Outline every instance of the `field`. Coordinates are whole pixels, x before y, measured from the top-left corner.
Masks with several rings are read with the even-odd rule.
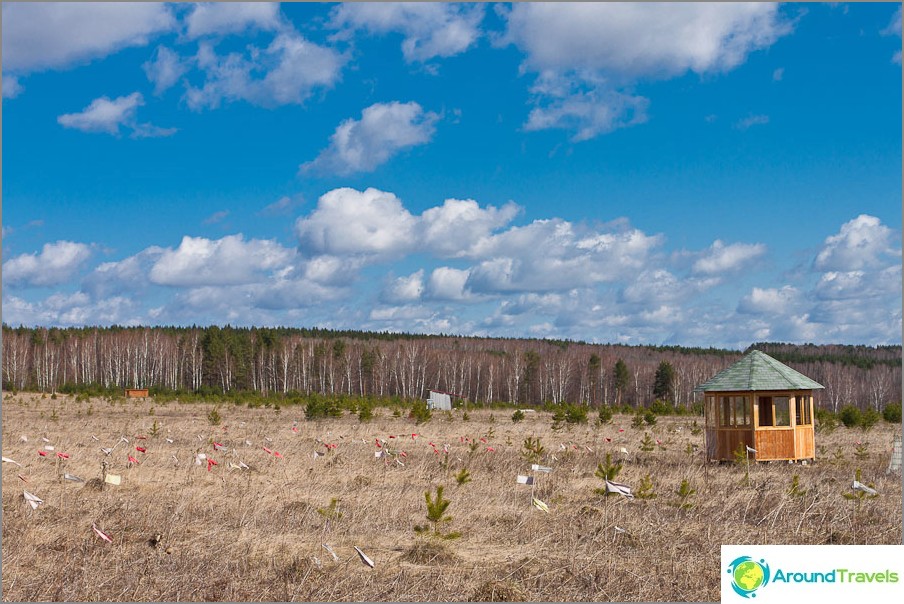
[[[632,428],[630,416],[618,415],[606,426],[580,425],[553,431],[549,414],[532,412],[516,425],[509,411],[472,410],[466,422],[461,411],[437,414],[421,426],[378,407],[373,420],[363,424],[354,416],[306,422],[303,408],[219,407],[220,425],[210,419],[211,405],[43,397],[21,393],[2,397],[2,455],[22,464],[2,463],[2,584],[4,601],[715,601],[719,600],[720,544],[893,544],[901,542],[901,476],[886,473],[893,435],[901,429],[882,422],[868,432],[842,428],[816,437],[818,457],[816,464],[753,463],[746,479],[744,464],[702,464],[703,436],[690,417],[660,417],[655,426]],[[648,475],[655,499],[605,497],[593,491],[604,484],[594,473],[607,454],[623,465],[615,480],[638,491]],[[441,533],[461,532],[454,540],[414,532],[414,526],[428,524],[424,492],[443,484],[451,521],[439,524]],[[539,438],[546,451],[540,462],[554,468],[550,474],[532,472],[522,450],[527,437]],[[857,470],[880,492],[876,499],[845,499]],[[102,461],[123,483],[102,485]],[[23,498],[25,489],[45,502],[33,510]],[[537,477],[533,487],[515,483],[518,474]],[[374,561],[373,569],[361,562],[354,545]],[[548,513],[531,505],[531,494],[548,505]],[[464,467],[472,480],[459,485],[456,477]],[[646,433],[655,450],[640,451]],[[198,452],[217,462],[195,464]],[[92,530],[93,523],[113,541],[108,543]],[[63,473],[79,476],[85,483],[61,479]],[[43,458],[37,453],[48,444],[55,448]],[[108,457],[100,447],[116,447]]]

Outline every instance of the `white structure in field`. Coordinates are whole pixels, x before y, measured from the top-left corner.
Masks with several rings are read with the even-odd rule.
[[[448,393],[439,392],[431,390],[429,398],[427,400],[428,409],[433,410],[452,410],[451,398]]]

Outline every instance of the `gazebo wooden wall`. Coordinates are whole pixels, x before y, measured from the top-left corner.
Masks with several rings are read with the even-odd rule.
[[[733,460],[740,447],[748,446],[756,450],[755,454],[750,454],[751,459],[763,461],[815,459],[815,439],[813,419],[813,398],[811,390],[803,391],[792,391],[706,392],[705,406],[706,422],[706,451],[708,460]],[[789,421],[787,426],[760,425],[760,398],[789,397]],[[749,426],[728,425],[723,419],[725,408],[722,404],[722,397],[746,397],[749,415]],[[773,410],[772,424],[776,423]]]

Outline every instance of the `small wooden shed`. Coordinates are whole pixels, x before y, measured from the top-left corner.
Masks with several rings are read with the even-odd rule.
[[[134,389],[125,389],[125,396],[129,398],[145,398],[149,396],[149,389],[132,388]]]
[[[749,458],[762,461],[815,459],[815,444],[813,391],[825,387],[760,351],[754,349],[737,362],[695,388],[695,392],[704,392],[706,454],[708,460],[733,460],[735,451],[746,446],[756,450]]]

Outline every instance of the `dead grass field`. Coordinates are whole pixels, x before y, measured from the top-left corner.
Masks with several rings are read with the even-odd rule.
[[[720,544],[893,544],[901,542],[901,478],[886,473],[895,426],[882,423],[867,433],[843,428],[817,437],[818,461],[813,465],[756,464],[746,484],[744,466],[701,464],[702,433],[693,434],[693,418],[661,418],[654,428],[634,429],[628,416],[616,416],[611,424],[552,431],[549,414],[528,412],[526,420],[513,425],[509,412],[472,411],[466,423],[459,411],[418,426],[381,408],[369,424],[351,416],[318,422],[305,422],[303,408],[261,409],[221,405],[222,426],[212,426],[206,417],[212,406],[146,401],[118,402],[3,394],[2,453],[23,465],[2,464],[2,590],[6,601],[719,601]],[[412,526],[426,522],[424,492],[444,484],[452,520],[445,529],[463,533],[457,540],[416,536]],[[607,452],[625,463],[616,480],[636,489],[649,474],[657,498],[644,500],[594,494],[603,482],[593,474]],[[526,436],[540,437],[553,473],[538,475],[535,495],[549,505],[549,514],[530,506],[531,487],[515,484],[516,474],[532,474],[520,451]],[[844,499],[857,468],[881,496],[859,503]],[[109,461],[108,472],[122,476],[122,485],[99,488],[102,460]],[[374,458],[377,437],[402,457]],[[646,431],[664,447],[645,453],[638,448]],[[22,497],[26,489],[45,502],[33,511]],[[696,492],[682,502],[676,491],[684,479]],[[210,469],[193,461],[199,451],[218,462]],[[472,481],[458,486],[453,474],[468,467]],[[361,562],[353,548],[358,545],[375,563],[373,570]],[[802,496],[788,494],[794,474],[798,475]],[[92,531],[93,522],[113,539],[107,544]],[[60,479],[62,472],[82,477],[85,484]],[[56,449],[42,459],[43,437]],[[140,465],[127,468],[127,454],[139,459]],[[321,543],[329,544],[340,559],[335,562]],[[116,445],[124,437],[108,458],[99,448]],[[67,452],[71,458],[57,462],[55,452]],[[479,443],[473,453],[463,437]],[[328,508],[332,498],[340,500],[332,514]],[[215,451],[212,442],[222,443],[228,450]],[[250,469],[230,468],[243,461]]]

